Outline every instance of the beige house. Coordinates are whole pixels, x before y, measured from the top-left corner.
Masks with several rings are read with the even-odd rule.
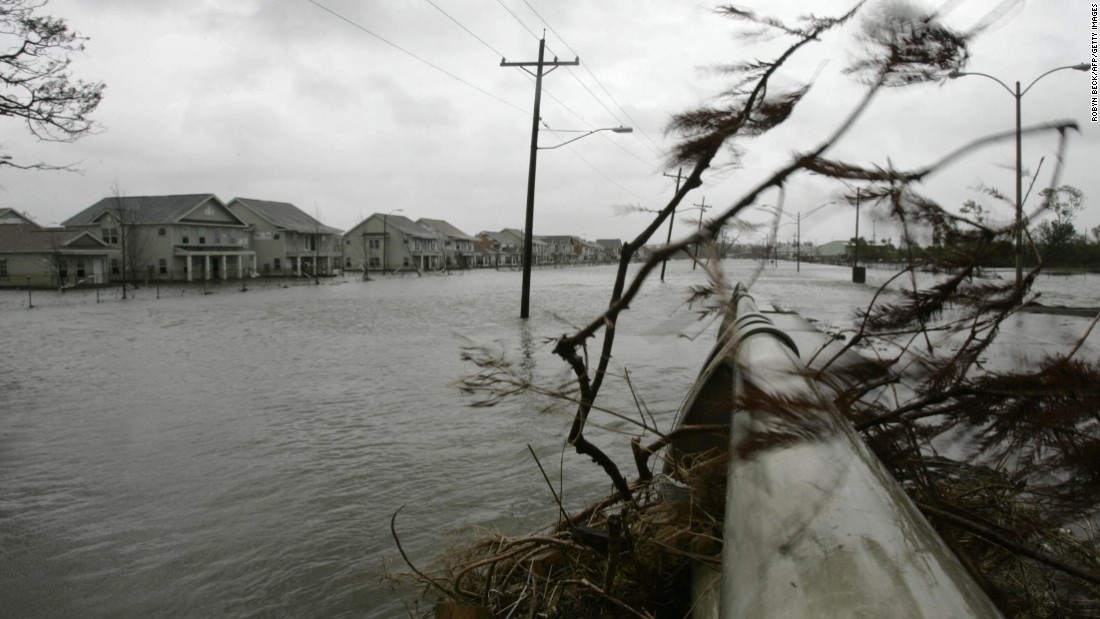
[[[465,233],[444,220],[436,219],[421,218],[415,222],[436,233],[441,242],[442,246],[444,265],[448,268],[468,269],[476,266],[475,246],[476,238]]]
[[[337,269],[341,268],[342,246],[341,231],[323,224],[294,205],[289,203],[242,198],[235,198],[226,205],[232,213],[252,227],[252,248],[255,252],[258,271],[265,276],[297,276],[330,275]]]
[[[255,253],[251,248],[251,228],[213,194],[182,195],[104,198],[62,223],[66,228],[85,231],[97,236],[121,254],[120,267],[139,280],[189,281],[246,277],[256,270]]]
[[[344,249],[345,269],[376,271],[433,271],[442,268],[443,261],[442,242],[436,232],[400,215],[374,213],[344,234]]]
[[[109,281],[111,269],[118,267],[120,252],[103,241],[97,236],[86,231],[57,228],[44,228],[11,208],[0,209],[0,287],[51,287],[62,288],[85,284],[101,284]]]
[[[499,268],[504,267],[513,267],[522,266],[523,255],[520,249],[522,241],[513,236],[499,232],[481,231],[478,235],[475,244],[475,248],[479,255],[479,262],[480,266]]]
[[[531,257],[533,266],[548,264],[550,261],[550,245],[541,237],[537,236],[533,236],[532,243],[532,251]],[[511,228],[505,228],[500,231],[499,235],[511,239],[515,246],[519,248],[521,265],[523,258],[524,238],[525,234],[522,230]]]

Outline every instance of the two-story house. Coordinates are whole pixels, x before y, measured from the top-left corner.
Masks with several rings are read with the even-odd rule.
[[[436,219],[420,218],[415,222],[437,233],[442,245],[444,264],[447,268],[469,269],[475,266],[474,242],[478,239],[463,232],[444,220]]]
[[[72,230],[60,228],[44,228],[29,218],[10,208],[2,208],[0,212],[0,286],[67,287],[83,284],[107,283],[110,266],[118,263],[120,252],[103,241],[96,235],[84,230]]]
[[[475,247],[482,256],[483,260],[492,261],[487,266],[498,268],[505,267],[514,267],[522,265],[521,241],[517,240],[513,235],[508,235],[500,232],[482,231],[476,236]]]
[[[120,257],[111,263],[110,272],[113,279],[205,280],[243,277],[255,271],[255,253],[250,246],[251,228],[213,194],[178,195],[130,197],[120,196],[104,198],[62,223],[67,228],[90,232],[121,253]]]
[[[603,252],[602,259],[606,261],[618,261],[622,253],[623,245],[622,241],[619,239],[597,239],[595,243],[602,248]]]
[[[419,272],[441,269],[443,257],[441,242],[436,232],[401,215],[374,213],[344,234],[345,268],[386,271],[415,270]]]
[[[532,251],[531,258],[533,266],[543,265],[550,262],[550,247],[540,236],[533,236],[532,243]],[[519,249],[521,256],[520,262],[522,265],[522,256],[524,249],[524,240],[525,235],[524,231],[513,228],[506,228],[501,230],[499,234],[510,239]]]
[[[245,198],[234,198],[226,206],[238,217],[252,227],[252,247],[255,252],[259,273],[265,276],[300,276],[329,275],[341,267],[342,245],[342,231],[325,225],[293,204]]]

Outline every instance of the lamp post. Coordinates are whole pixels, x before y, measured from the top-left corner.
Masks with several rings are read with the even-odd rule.
[[[399,208],[390,211],[383,216],[383,257],[381,270],[383,274],[385,274],[388,255],[388,216],[396,212],[401,212],[404,210]]]
[[[610,127],[595,129],[556,145],[547,147],[538,147],[538,107],[536,101],[535,128],[532,133],[527,194],[523,257],[523,266],[521,300],[521,312],[520,317],[525,319],[529,317],[531,271],[533,238],[533,220],[535,189],[537,151],[556,149],[598,132],[605,131],[611,131],[617,133],[630,133],[634,130],[629,127]]]
[[[993,80],[1006,90],[1015,100],[1015,221],[1014,236],[1016,292],[1018,297],[1022,291],[1022,251],[1023,223],[1022,196],[1022,140],[1021,117],[1021,101],[1023,96],[1042,78],[1052,73],[1063,70],[1070,69],[1081,71],[1088,71],[1091,67],[1090,63],[1078,63],[1080,64],[1063,66],[1052,69],[1038,76],[1022,91],[1020,82],[1016,81],[1014,90],[1008,87],[1005,83],[993,76],[983,73],[953,71],[947,76],[952,79],[964,76],[981,76]]]

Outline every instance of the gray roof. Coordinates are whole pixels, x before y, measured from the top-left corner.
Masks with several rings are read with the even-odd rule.
[[[463,232],[448,222],[437,219],[420,218],[417,223],[427,227],[447,237],[455,239],[471,241],[476,241],[476,238]]]
[[[230,203],[231,207],[235,202],[246,208],[276,227],[297,232],[320,234],[341,234],[343,231],[325,225],[296,206],[290,203],[241,198],[234,198]]]
[[[225,205],[213,194],[202,194],[173,195],[161,196],[129,196],[104,198],[62,223],[65,226],[82,226],[94,224],[104,213],[121,207],[133,214],[135,224],[171,224],[176,223],[201,205],[209,201],[213,201],[224,209]],[[242,220],[241,225],[247,225]]]
[[[80,246],[96,246],[108,251],[113,249],[106,245],[102,240],[86,231],[57,228],[43,228],[35,224],[18,224],[0,225],[0,253],[53,252],[77,248],[78,242]]]
[[[435,239],[436,235],[433,231],[403,216],[394,214],[384,215],[376,212],[372,217],[377,217],[384,220],[387,227],[391,227],[399,231],[406,236]]]

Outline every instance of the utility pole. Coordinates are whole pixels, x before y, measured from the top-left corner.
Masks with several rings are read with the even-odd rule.
[[[533,240],[533,220],[538,133],[540,118],[541,90],[543,76],[559,66],[579,65],[579,57],[573,61],[560,61],[555,57],[553,61],[545,61],[545,36],[539,40],[538,60],[534,62],[508,62],[503,58],[499,66],[506,67],[521,67],[536,78],[530,149],[529,174],[527,193],[523,256],[523,268],[521,302],[521,318],[525,319],[529,317],[531,271]],[[533,72],[526,67],[536,67]]]
[[[700,213],[697,230],[701,230],[701,226],[704,214],[706,209],[711,208],[711,205],[705,205],[705,196],[704,196],[701,203],[692,205],[700,209]],[[696,268],[698,257],[699,242],[696,240],[695,249],[692,270],[694,271]]]
[[[682,166],[680,166],[676,175],[674,176],[667,173],[663,173],[664,176],[676,179],[676,188],[675,195],[679,194],[682,177]],[[670,215],[668,233],[666,241],[666,245],[670,243],[671,239],[675,214],[675,207]],[[662,262],[662,266],[660,279],[663,283],[665,274],[665,270],[667,262],[667,255]]]

